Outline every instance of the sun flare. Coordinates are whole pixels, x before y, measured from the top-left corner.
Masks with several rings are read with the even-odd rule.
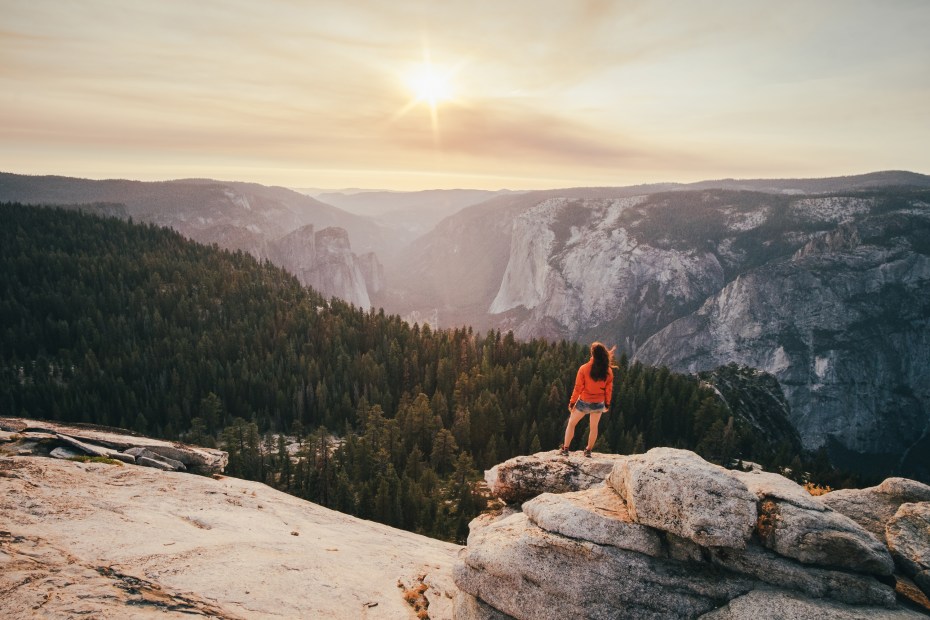
[[[426,102],[431,106],[435,106],[441,102],[453,99],[453,90],[451,82],[451,72],[442,70],[429,62],[424,62],[413,69],[407,80],[407,85],[412,91],[418,101]]]
[[[412,65],[400,76],[411,94],[411,98],[404,107],[395,114],[393,118],[397,120],[418,106],[425,106],[429,113],[434,141],[438,144],[440,135],[439,124],[439,113],[438,109],[441,104],[455,101],[457,95],[453,81],[456,75],[461,69],[464,63],[453,66],[437,64],[433,63],[429,47],[424,43],[422,60],[418,63]]]

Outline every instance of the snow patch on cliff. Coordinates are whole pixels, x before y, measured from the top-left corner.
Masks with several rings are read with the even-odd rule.
[[[853,197],[826,197],[822,198],[813,198],[801,199],[793,202],[790,207],[790,211],[794,216],[816,222],[824,222],[841,223],[852,220],[855,216],[869,213],[874,202],[873,200]]]
[[[767,207],[753,211],[745,212],[729,213],[726,223],[728,229],[735,232],[745,232],[757,228],[765,223],[769,217],[770,209]]]

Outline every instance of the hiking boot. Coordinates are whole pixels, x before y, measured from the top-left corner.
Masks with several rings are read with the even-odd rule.
[[[564,446],[560,446],[559,448],[559,452],[560,456],[568,456],[569,452],[568,447]]]
[[[585,449],[584,452],[584,456],[591,459],[592,455],[591,449]]]

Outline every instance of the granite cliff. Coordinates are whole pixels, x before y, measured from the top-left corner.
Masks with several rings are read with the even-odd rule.
[[[344,229],[332,227],[316,231],[312,224],[300,228],[270,243],[268,254],[271,261],[294,274],[302,284],[312,287],[326,298],[337,297],[364,309],[371,307],[369,290],[376,291],[380,283],[381,266],[374,254],[369,252],[363,259],[352,253],[348,234]]]
[[[854,220],[845,216],[836,227],[811,239],[789,257],[741,273],[694,311],[658,331],[636,352],[636,359],[682,371],[701,371],[731,362],[764,370],[777,378],[791,407],[789,417],[807,448],[827,445],[840,463],[882,471],[901,471],[930,480],[928,433],[930,429],[930,254],[925,242],[930,236],[930,205],[905,203],[899,208],[873,212],[870,205],[845,203],[864,212]],[[805,207],[823,218],[830,202],[806,200]]]

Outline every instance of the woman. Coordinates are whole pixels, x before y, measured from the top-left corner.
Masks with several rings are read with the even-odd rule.
[[[589,458],[598,435],[598,427],[601,415],[609,410],[613,383],[613,355],[615,347],[608,351],[604,345],[595,341],[591,346],[591,358],[578,369],[574,389],[568,406],[570,413],[563,444],[559,449],[561,455],[567,456],[576,426],[583,417],[590,414],[590,427],[588,440],[584,455]]]

